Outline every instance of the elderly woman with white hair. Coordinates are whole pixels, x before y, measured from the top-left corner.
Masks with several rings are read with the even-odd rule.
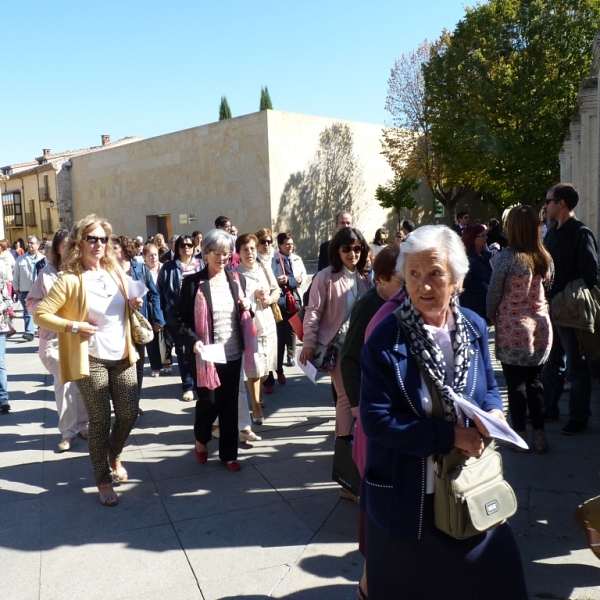
[[[184,278],[179,299],[175,309],[176,331],[190,359],[198,396],[194,426],[196,459],[203,465],[208,460],[208,443],[212,439],[213,423],[219,417],[219,457],[230,471],[239,471],[241,466],[237,459],[238,445],[238,391],[243,357],[247,370],[254,370],[254,341],[256,331],[249,308],[251,304],[245,296],[246,278],[238,272],[231,273],[226,269],[232,254],[231,236],[225,230],[215,229],[207,233],[203,241],[204,269]],[[226,362],[219,362],[215,356],[206,353],[221,349]]]
[[[519,600],[528,598],[519,551],[508,523],[503,523],[467,539],[456,539],[436,527],[434,516],[435,456],[459,453],[466,457],[479,457],[485,449],[484,438],[488,433],[480,422],[476,427],[461,415],[452,398],[453,392],[464,397],[485,411],[503,419],[502,404],[491,363],[485,321],[470,310],[459,307],[456,299],[469,265],[463,244],[458,236],[444,225],[419,227],[403,242],[396,273],[405,281],[406,297],[400,306],[380,323],[367,340],[361,356],[362,370],[360,413],[368,444],[361,503],[366,512],[366,562],[370,600],[377,600],[400,596],[404,599],[427,598],[476,598],[483,592],[486,598]]]

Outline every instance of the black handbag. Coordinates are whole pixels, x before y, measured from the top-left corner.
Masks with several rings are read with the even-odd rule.
[[[354,495],[358,497],[360,495],[361,479],[357,466],[352,457],[352,450],[354,438],[352,434],[347,436],[340,436],[335,439],[333,468],[332,473],[332,479]]]

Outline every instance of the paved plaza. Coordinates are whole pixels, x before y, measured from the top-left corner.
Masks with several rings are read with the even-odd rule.
[[[297,368],[287,369],[288,382],[266,397],[265,426],[255,428],[264,440],[240,446],[241,473],[227,472],[215,455],[216,443],[211,442],[209,462],[200,466],[194,458],[192,429],[194,404],[179,401],[181,391],[177,375],[146,379],[141,406],[145,409],[129,439],[122,459],[132,479],[118,488],[119,506],[110,509],[99,504],[85,441],[77,439],[71,452],[57,453],[60,438],[50,378],[37,358],[37,343],[14,338],[6,342],[11,412],[0,419],[0,600],[62,600],[68,597],[119,600],[188,600],[284,598],[290,600],[354,600],[363,562],[357,550],[358,506],[340,498],[331,476],[334,415],[328,377],[313,386]],[[503,449],[506,476],[516,490],[520,509],[511,522],[521,550],[531,598],[600,599],[600,562],[593,556],[571,514],[582,500],[600,493],[600,435],[599,408],[600,386],[594,384],[593,415],[588,432],[571,438],[560,434],[561,423],[549,424],[549,455],[519,454]],[[567,411],[565,395],[560,405],[564,415]]]

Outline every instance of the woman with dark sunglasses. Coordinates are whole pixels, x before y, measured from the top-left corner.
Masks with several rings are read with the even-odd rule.
[[[313,279],[308,303],[305,308],[303,349],[299,359],[304,365],[309,360],[319,368],[327,347],[331,346],[337,354],[334,366],[329,372],[337,395],[335,433],[336,437],[351,435],[354,419],[349,401],[343,385],[339,356],[348,329],[351,312],[355,304],[373,285],[371,279],[362,275],[370,247],[361,233],[357,228],[344,228],[338,232],[329,245],[329,258],[330,266],[317,273]],[[350,494],[342,488],[341,493],[346,497]]]
[[[61,384],[76,380],[89,416],[89,450],[101,504],[114,507],[118,501],[112,486],[113,481],[126,482],[129,476],[119,460],[121,452],[138,415],[139,399],[135,366],[139,356],[132,340],[128,306],[138,309],[144,301],[140,298],[129,298],[126,276],[118,265],[109,239],[112,233],[111,225],[95,215],[89,215],[75,224],[69,236],[62,264],[63,272],[35,311],[34,320],[39,327],[58,333],[58,347]],[[115,421],[111,431],[111,397],[115,414]]]
[[[184,278],[198,272],[204,268],[204,263],[201,258],[194,256],[195,246],[193,238],[188,235],[182,235],[176,241],[174,250],[176,258],[165,263],[158,276],[157,285],[161,300],[161,306],[167,330],[173,342],[178,361],[183,393],[182,400],[191,403],[194,399],[194,383],[188,359],[183,344],[180,340],[175,327],[175,318],[174,311],[177,303]]]

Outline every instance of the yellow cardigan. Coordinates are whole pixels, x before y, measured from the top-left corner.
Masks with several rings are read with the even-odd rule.
[[[84,378],[89,376],[89,338],[79,334],[67,333],[65,328],[70,320],[80,322],[88,320],[88,306],[83,274],[65,273],[60,274],[58,279],[47,295],[38,306],[33,317],[36,325],[48,330],[58,332],[58,338],[60,380],[62,384]],[[117,273],[119,286],[126,299],[125,321],[127,354],[130,364],[135,364],[139,357],[131,338],[131,330],[128,305],[128,297],[122,273]]]

